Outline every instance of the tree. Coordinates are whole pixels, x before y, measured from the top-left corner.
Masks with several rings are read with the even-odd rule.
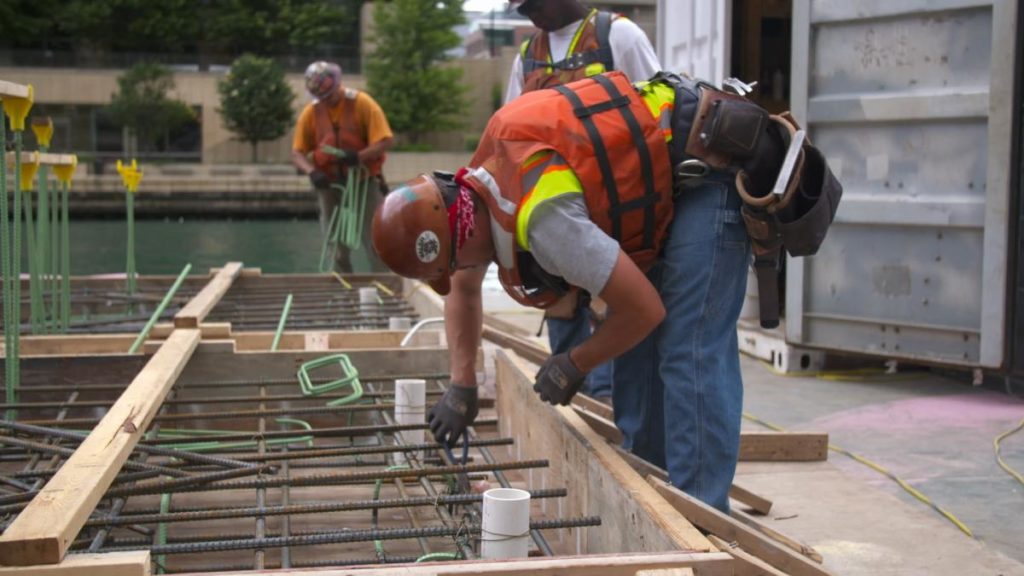
[[[139,63],[117,78],[119,90],[113,95],[108,110],[113,121],[126,129],[136,137],[142,152],[153,149],[159,139],[195,118],[193,110],[181,101],[170,98],[168,94],[175,86],[171,71],[159,64]]]
[[[249,142],[252,148],[252,161],[257,162],[257,146],[260,141],[273,140],[284,135],[290,127],[293,119],[292,102],[296,96],[285,81],[283,70],[271,60],[246,54],[234,61],[228,75],[217,84],[222,104],[218,110],[227,128],[241,140]]]
[[[461,84],[462,68],[443,66],[447,51],[458,46],[461,40],[452,28],[464,22],[461,0],[394,0],[390,2],[377,2],[374,11],[376,49],[368,59],[367,72],[370,93],[381,104],[394,131],[407,134],[414,145],[425,132],[457,129],[462,124],[460,116],[465,108],[465,86]]]

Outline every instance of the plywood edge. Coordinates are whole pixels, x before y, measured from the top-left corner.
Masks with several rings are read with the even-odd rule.
[[[8,567],[0,566],[0,576],[149,576],[151,572],[150,551],[132,551],[125,552],[79,554],[71,555],[58,564],[42,566],[14,567]]]
[[[665,503],[640,475],[615,453],[614,449],[569,407],[552,407],[539,400],[530,388],[532,381],[531,373],[514,352],[499,349],[496,354],[498,374],[499,419],[503,419],[502,428],[505,433],[516,432],[508,429],[510,419],[527,412],[530,417],[520,425],[530,428],[511,435],[529,437],[532,443],[544,446],[561,458],[558,447],[573,443],[586,451],[584,465],[595,464],[609,476],[616,489],[609,489],[602,493],[614,498],[621,497],[630,499],[630,509],[648,517],[651,523],[638,522],[635,518],[614,519],[610,515],[625,513],[610,502],[594,502],[602,507],[601,514],[612,525],[640,530],[645,526],[657,532],[635,535],[643,541],[666,541],[683,550],[702,551],[715,551],[714,546],[681,515]],[[576,478],[582,485],[570,488],[571,498],[581,498],[572,491],[603,488],[597,478]],[[538,438],[546,430],[554,430],[561,438]],[[510,398],[521,404],[512,410]],[[584,474],[585,470],[571,470],[574,475]],[[598,512],[593,510],[583,510],[589,515]],[[621,540],[625,535],[619,534],[615,537]]]
[[[28,98],[29,92],[28,86],[7,81],[0,80],[0,97]]]
[[[29,566],[39,564],[57,564],[62,560],[68,548],[138,442],[199,343],[199,330],[176,330],[147,363],[97,425],[66,462],[0,536],[0,564],[11,566]]]

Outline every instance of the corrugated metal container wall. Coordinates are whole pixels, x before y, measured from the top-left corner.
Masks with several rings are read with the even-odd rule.
[[[787,261],[786,337],[789,342],[828,349],[967,366],[1003,367],[1006,347],[1013,82],[1017,17],[1016,0],[901,0],[893,3],[870,0],[795,0],[794,15],[792,108],[829,160],[845,188],[844,199],[828,237],[817,257]]]

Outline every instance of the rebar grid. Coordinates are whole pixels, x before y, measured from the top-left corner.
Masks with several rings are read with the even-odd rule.
[[[460,465],[449,462],[436,442],[402,445],[399,431],[425,429],[425,424],[397,425],[390,417],[395,394],[384,386],[395,378],[363,379],[369,391],[363,398],[373,403],[330,407],[307,405],[341,396],[328,394],[313,399],[295,394],[268,394],[268,387],[295,384],[290,380],[265,379],[179,382],[172,389],[149,431],[202,419],[205,426],[227,420],[253,419],[259,426],[251,432],[212,433],[186,438],[187,443],[255,441],[255,448],[227,447],[203,454],[174,449],[183,439],[147,437],[140,442],[89,521],[72,548],[97,552],[146,548],[152,551],[158,572],[178,571],[171,555],[191,554],[187,570],[210,570],[196,552],[252,550],[252,563],[237,566],[256,569],[344,564],[347,559],[323,560],[323,550],[303,547],[359,542],[416,541],[423,556],[433,549],[457,549],[460,557],[471,557],[478,530],[480,493],[451,493],[446,476],[473,474],[472,479],[499,478],[502,485],[510,485],[500,471],[547,467],[546,460],[497,462],[486,447],[512,444],[509,438],[474,438],[469,445],[484,461]],[[29,466],[0,479],[16,492],[0,495],[0,514],[20,511],[35,492],[27,489],[33,481],[36,489],[86,436],[63,427],[95,423],[96,418],[67,418],[73,410],[102,410],[115,400],[76,400],[81,392],[118,393],[128,384],[72,383],[62,386],[26,384],[22,395],[37,399],[8,406],[39,411],[60,409],[57,418],[0,422],[0,457],[28,457]],[[410,525],[399,527],[374,525],[372,529],[293,530],[293,523],[302,518],[347,514],[340,522],[350,522],[353,513],[393,509],[404,511]],[[368,486],[381,481],[392,482],[400,497],[310,502],[308,487]],[[166,528],[184,522],[197,523],[254,518],[253,533],[228,536],[222,532],[193,540],[169,537]],[[267,430],[266,416],[300,416],[309,414],[347,416],[351,425],[315,427],[311,430]],[[597,517],[536,521],[530,528],[537,541],[538,530],[597,525]],[[166,508],[142,510],[134,498],[160,494],[170,494]],[[396,545],[395,554],[379,552],[372,561],[380,563],[414,559],[407,547]],[[214,404],[256,404],[255,409],[176,413],[171,410],[201,410]],[[385,469],[392,455],[404,453],[414,468],[405,470]],[[445,374],[411,374],[432,381],[431,396],[442,393]],[[256,505],[223,505],[219,493],[233,501],[251,489]],[[76,394],[61,403],[38,395],[70,388]],[[565,489],[534,490],[533,498],[565,497]],[[260,396],[218,393],[225,389],[259,390]],[[36,465],[41,455],[52,456],[50,469]],[[330,473],[306,473],[312,467],[341,468]],[[428,521],[414,510],[433,511],[437,519]],[[460,517],[448,515],[448,509],[457,506],[465,511]],[[182,396],[183,391],[202,395],[194,400]],[[479,426],[495,425],[495,420],[480,419]],[[412,494],[408,480],[425,495]],[[541,552],[552,553],[541,537]],[[310,447],[299,443],[306,437],[313,438]],[[269,445],[270,439],[288,443]],[[267,521],[276,518],[273,530]]]

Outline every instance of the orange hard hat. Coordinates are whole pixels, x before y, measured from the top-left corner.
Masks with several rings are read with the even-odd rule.
[[[384,263],[394,272],[404,277],[426,281],[438,294],[445,295],[450,291],[450,277],[455,269],[455,253],[448,216],[448,207],[454,200],[457,189],[449,179],[424,174],[406,182],[391,191],[377,209],[372,222],[372,241],[374,249]]]

